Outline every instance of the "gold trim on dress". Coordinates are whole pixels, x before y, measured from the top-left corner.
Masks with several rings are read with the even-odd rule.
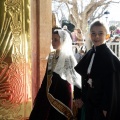
[[[52,77],[52,75],[53,69],[54,69],[57,62],[56,58],[55,57],[55,52],[51,52],[49,56],[48,62],[48,66],[49,70],[48,68],[47,81],[47,86],[46,90],[47,94],[47,97],[50,103],[56,110],[62,114],[69,120],[75,120],[72,110],[60,101],[52,96],[49,92],[49,89],[52,83],[52,79],[51,81]],[[50,69],[51,67],[51,71]]]

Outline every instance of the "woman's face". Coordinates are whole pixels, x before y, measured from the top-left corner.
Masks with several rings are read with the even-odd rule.
[[[60,48],[60,44],[61,46],[60,41],[60,36],[57,34],[52,34],[52,43],[53,49],[59,50]]]
[[[90,36],[93,43],[95,47],[100,45],[104,43],[106,36],[106,31],[104,27],[102,26],[93,26],[90,32]]]

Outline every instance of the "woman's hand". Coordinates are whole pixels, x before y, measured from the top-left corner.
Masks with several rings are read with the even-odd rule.
[[[106,118],[107,112],[108,111],[103,110],[103,113]]]
[[[76,108],[81,108],[83,105],[83,101],[80,99],[75,99],[74,102],[75,100],[75,104]]]

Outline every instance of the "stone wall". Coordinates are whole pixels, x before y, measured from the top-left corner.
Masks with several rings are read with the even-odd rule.
[[[40,37],[39,35],[40,43],[40,83],[41,83],[45,72],[46,66],[46,59],[50,51],[50,46],[52,31],[51,33],[52,25],[52,9],[51,11],[52,6],[51,4],[51,0],[40,0]]]
[[[39,89],[43,79],[45,73],[47,61],[46,59],[50,51],[51,34],[52,22],[52,12],[51,8],[52,8],[51,4],[51,0],[31,0],[31,31],[32,49],[32,87],[33,101],[35,97],[38,90]]]

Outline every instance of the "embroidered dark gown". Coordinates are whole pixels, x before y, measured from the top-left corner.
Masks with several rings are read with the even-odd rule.
[[[75,69],[82,77],[82,90],[76,89],[75,88],[76,91],[75,92],[79,93],[79,95],[78,96],[83,100],[85,109],[85,120],[120,120],[120,61],[106,45],[107,44],[104,44],[97,47],[96,48],[96,53],[94,49],[93,47],[89,52],[88,50],[88,52],[78,64],[75,68]],[[87,75],[87,71],[92,55],[95,52],[95,56],[94,58],[92,67],[90,75]],[[90,78],[92,79],[92,87],[93,85],[92,89],[87,82],[89,77]],[[103,110],[106,110],[108,113],[106,119],[103,114]],[[81,94],[81,96],[79,96],[80,94]]]
[[[40,89],[39,90],[35,100],[35,104],[31,113],[30,116],[29,120],[67,120],[67,118],[59,112],[49,103],[46,92],[47,80],[47,71],[46,69],[46,73],[45,75]],[[57,99],[67,106],[71,109],[72,97],[72,92],[71,85],[66,81],[62,79],[61,78],[58,74],[53,72],[52,83],[50,89],[50,91],[49,92]]]

